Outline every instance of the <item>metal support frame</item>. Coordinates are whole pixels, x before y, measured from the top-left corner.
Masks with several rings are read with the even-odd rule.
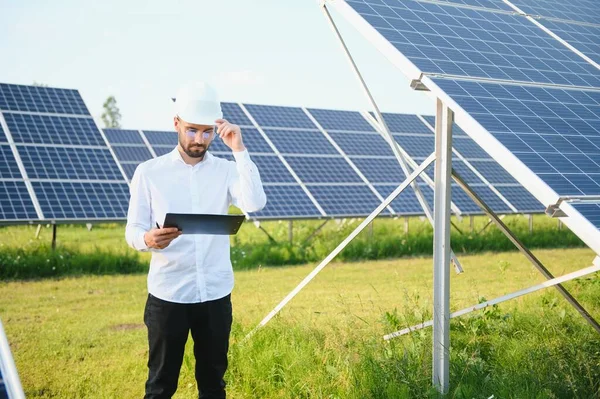
[[[4,382],[5,387],[8,394],[8,398],[13,399],[24,399],[25,397],[24,393],[18,374],[6,335],[1,320],[0,323],[0,369]]]
[[[450,243],[451,209],[450,205],[451,191],[452,157],[452,128],[453,114],[451,110],[438,99],[436,105],[435,144],[436,161],[435,166],[434,215],[433,281],[434,290],[433,297],[433,364],[432,383],[437,390],[444,394],[448,392],[449,386],[449,360],[450,338],[449,332],[450,296],[450,278],[449,269],[451,257],[450,252]]]
[[[409,232],[409,218],[410,217],[406,216],[404,218],[404,231],[406,236],[408,236]]]
[[[56,246],[57,229],[57,225],[55,223],[53,224],[52,225],[52,237],[51,246],[52,250],[55,250]]]
[[[293,242],[293,221],[291,220],[289,220],[288,225],[288,240],[291,245]]]
[[[514,234],[504,223],[501,219],[473,190],[456,172],[453,172],[453,177],[455,181],[469,196],[487,215],[496,225],[539,271],[546,279],[552,279],[555,277],[552,274],[542,263]],[[599,334],[600,332],[600,325],[564,287],[560,284],[555,287],[560,293],[586,320]]]
[[[41,233],[42,225],[40,224],[37,225],[35,236],[35,239],[39,239],[40,233]]]
[[[562,283],[599,271],[600,271],[600,258],[596,258],[595,265],[576,271],[560,277],[551,279],[537,285],[520,290],[497,298],[474,305],[452,313],[449,318],[458,317],[469,313],[478,310],[491,306],[528,294],[535,292],[548,287],[557,286]],[[430,326],[433,324],[433,320],[429,320],[384,336],[384,340],[389,340]]]
[[[302,245],[305,245],[306,244],[319,233],[322,229],[331,219],[327,219],[309,235],[302,243]]]
[[[533,227],[534,229],[533,222],[533,215],[531,214],[526,215],[528,216],[529,233],[532,234],[533,234]]]
[[[251,337],[259,329],[265,325],[292,299],[326,266],[361,232],[403,191],[435,160],[435,154],[431,154],[424,162],[411,173],[405,181],[401,184],[365,219],[347,237],[306,277],[252,330],[245,336],[244,341]]]
[[[473,233],[474,229],[474,217],[475,216],[471,215],[470,214],[469,219],[470,232]]]
[[[410,170],[407,161],[400,150],[400,146],[396,141],[390,131],[376,102],[373,97],[355,62],[338,29],[326,5],[321,3],[322,9],[346,56],[359,82],[375,112],[380,129],[386,138],[406,178],[410,175]],[[430,223],[434,226],[434,222],[431,210],[417,183],[413,181],[411,185],[422,208]],[[463,269],[458,259],[451,250],[451,257],[457,273],[462,273]]]

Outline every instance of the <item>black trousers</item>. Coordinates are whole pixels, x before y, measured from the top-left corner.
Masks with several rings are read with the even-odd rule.
[[[154,399],[171,398],[176,391],[186,343],[190,330],[194,343],[194,353],[196,361],[195,373],[200,399],[225,398],[225,382],[223,378],[228,365],[227,356],[232,320],[232,309],[230,295],[217,300],[192,304],[184,304],[168,302],[149,295],[147,301],[144,314],[144,321],[148,329],[149,355],[148,365],[149,373],[146,388],[145,399]]]

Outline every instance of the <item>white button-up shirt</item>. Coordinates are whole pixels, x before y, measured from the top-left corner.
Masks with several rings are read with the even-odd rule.
[[[231,293],[234,283],[230,254],[230,243],[228,235],[182,235],[171,242],[169,246],[161,250],[147,248],[143,235],[157,224],[162,225],[167,213],[226,214],[231,203],[246,212],[256,212],[266,205],[266,198],[258,170],[246,150],[233,153],[235,162],[214,156],[207,151],[203,160],[194,166],[185,163],[176,147],[171,153],[149,160],[138,166],[131,181],[131,195],[127,219],[126,240],[131,247],[140,251],[153,251],[148,278],[148,292],[154,296],[167,301],[181,303],[195,303],[218,299]]]

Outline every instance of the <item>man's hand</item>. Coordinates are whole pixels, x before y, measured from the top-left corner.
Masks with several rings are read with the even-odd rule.
[[[146,244],[149,248],[158,249],[163,249],[169,246],[171,242],[183,233],[176,228],[164,228],[160,229],[154,228],[144,234],[144,240]]]
[[[217,128],[217,133],[223,141],[232,151],[237,152],[243,151],[246,149],[243,143],[242,138],[241,130],[239,126],[231,123],[224,119],[218,119],[215,121]]]

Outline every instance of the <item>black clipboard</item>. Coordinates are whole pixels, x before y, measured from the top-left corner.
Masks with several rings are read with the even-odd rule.
[[[176,227],[185,234],[200,234],[223,235],[235,235],[238,231],[245,219],[245,215],[231,215],[209,214],[191,214],[167,213],[164,221],[163,228]]]

